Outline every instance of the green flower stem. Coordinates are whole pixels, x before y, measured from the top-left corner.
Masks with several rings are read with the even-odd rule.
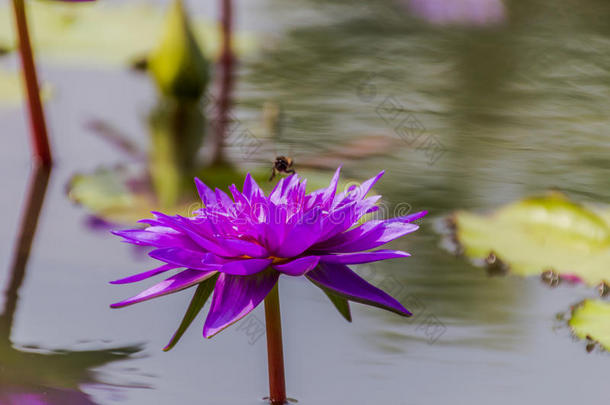
[[[286,404],[286,396],[284,366],[281,324],[280,305],[279,300],[278,285],[277,283],[265,299],[265,312],[269,375],[270,395],[269,399],[273,405]]]
[[[13,6],[19,44],[19,52],[21,60],[23,76],[27,93],[27,97],[33,152],[34,159],[39,163],[46,166],[53,164],[48,140],[47,131],[42,104],[40,97],[40,92],[30,39],[28,29],[24,0],[13,0]]]

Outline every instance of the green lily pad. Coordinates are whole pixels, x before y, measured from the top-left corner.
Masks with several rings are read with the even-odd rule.
[[[607,350],[610,350],[610,302],[598,300],[591,300],[587,299],[573,309],[572,315],[569,324],[575,336],[589,341],[598,343]]]
[[[34,45],[39,56],[60,65],[92,66],[99,68],[130,64],[147,56],[158,44],[162,30],[165,12],[164,7],[126,2],[121,5],[107,3],[103,1],[65,4],[59,2],[28,1],[28,8]],[[201,48],[209,59],[216,59],[220,51],[220,29],[216,23],[196,17],[192,22],[193,31]],[[0,49],[16,50],[16,43],[13,28],[12,11],[9,3],[0,8]],[[256,47],[251,35],[237,33],[234,37],[234,45],[236,54],[244,54]]]
[[[610,281],[610,217],[608,208],[590,207],[576,203],[559,193],[552,193],[545,196],[530,198],[507,205],[490,214],[484,215],[462,211],[456,212],[450,220],[455,227],[453,237],[464,254],[476,263],[484,263],[489,266],[502,267],[517,275],[526,276],[542,274],[549,278],[551,273],[564,279],[583,282],[590,286]]]
[[[139,219],[151,217],[150,211],[157,208],[156,200],[148,185],[142,185],[142,178],[146,178],[145,171],[121,167],[116,168],[101,168],[90,174],[77,174],[73,176],[68,185],[68,196],[71,201],[85,206],[91,214],[112,223],[123,224],[133,224]]]

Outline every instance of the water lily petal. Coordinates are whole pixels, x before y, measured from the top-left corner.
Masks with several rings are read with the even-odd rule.
[[[211,305],[203,330],[203,337],[210,338],[222,330],[245,316],[249,313],[262,301],[275,285],[278,280],[280,272],[270,269],[252,276],[245,277],[226,274],[220,274],[216,284]]]
[[[166,264],[145,272],[140,273],[124,278],[116,280],[109,282],[112,284],[124,284],[136,282],[149,278],[167,271],[181,267],[174,265],[170,264]]]
[[[183,247],[189,249],[197,248],[195,244],[188,238],[171,228],[159,226],[152,226],[145,229],[133,229],[114,231],[110,231],[115,235],[123,237],[128,242],[140,245],[159,247]]]
[[[385,170],[383,170],[375,176],[367,180],[361,184],[358,188],[358,192],[357,196],[359,199],[363,199],[377,182],[385,173]]]
[[[332,237],[345,231],[366,214],[377,208],[376,204],[380,197],[381,196],[375,196],[359,201],[352,201],[333,210],[328,216],[323,219],[323,228],[317,241],[318,244]]]
[[[215,192],[216,198],[219,205],[225,209],[229,209],[233,206],[233,202],[227,194],[223,191],[216,187]]]
[[[193,240],[193,242],[200,246],[200,249],[216,254],[216,255],[228,257],[235,256],[236,252],[230,250],[226,247],[206,237],[206,234],[211,233],[215,233],[213,229],[214,225],[212,221],[198,218],[188,218],[177,216],[173,217],[157,212],[152,213],[163,223],[185,234]]]
[[[320,262],[317,268],[307,273],[306,277],[315,284],[321,288],[326,288],[343,297],[353,301],[382,308],[405,316],[409,316],[412,314],[395,299],[383,291],[364,280],[346,266],[342,264],[334,263],[326,263]]]
[[[329,207],[332,203],[335,197],[341,170],[341,165],[336,170],[331,181],[329,186],[324,192],[322,196],[322,201],[325,207]]]
[[[282,190],[282,198],[288,201],[292,201],[291,197],[300,187],[300,177],[296,174],[292,174],[286,179],[288,180],[284,182]]]
[[[276,256],[288,258],[298,256],[304,252],[317,241],[321,233],[323,225],[321,220],[322,216],[322,209],[319,207],[315,207],[307,212],[303,213],[288,232],[282,244],[276,253]]]
[[[111,305],[112,308],[117,308],[127,306],[161,296],[176,292],[184,289],[203,281],[217,273],[216,271],[204,271],[187,269],[155,285],[135,296],[131,298]]]
[[[317,250],[333,252],[347,252],[369,250],[388,242],[407,233],[417,230],[419,226],[409,223],[427,215],[426,211],[416,213],[401,217],[394,218],[387,220],[371,220],[358,227],[337,235],[313,247]],[[395,236],[392,240],[390,236]],[[391,231],[400,231],[394,233]]]
[[[236,184],[232,184],[229,188],[230,191],[234,201],[239,204],[244,205],[249,205],[249,202],[245,195],[240,192],[235,185]]]
[[[245,259],[241,260],[236,260],[228,262],[221,267],[220,272],[232,275],[237,275],[241,276],[250,275],[261,272],[266,268],[272,263],[272,259]]]
[[[273,265],[272,267],[277,270],[283,273],[293,276],[301,276],[316,267],[320,258],[319,256],[306,256],[281,264]]]
[[[149,253],[149,256],[158,260],[177,266],[200,270],[220,269],[223,266],[216,261],[219,260],[209,253],[195,251],[177,248],[160,248]]]
[[[340,205],[352,200],[361,200],[365,198],[368,193],[380,178],[384,175],[385,171],[381,171],[380,173],[358,185],[353,186],[337,195],[334,199],[333,204],[334,207],[340,206]]]
[[[383,223],[375,227],[360,237],[335,248],[337,252],[354,252],[373,249],[419,229],[418,225],[407,223],[392,222],[388,223]]]
[[[216,196],[213,190],[204,183],[198,178],[195,178],[195,182],[198,193],[203,203],[207,207],[213,207],[218,205]]]
[[[366,263],[396,258],[410,257],[409,253],[403,251],[393,250],[376,250],[378,251],[351,253],[320,256],[320,261],[327,263],[356,264]]]
[[[282,205],[277,205],[270,201],[266,206],[266,215],[264,224],[265,224],[263,232],[264,243],[267,247],[269,252],[276,252],[284,241],[287,231],[286,227],[287,215],[288,215],[286,206]]]
[[[254,197],[262,197],[264,194],[262,190],[258,185],[249,172],[244,180],[243,193],[251,202]]]
[[[244,255],[255,258],[260,258],[269,256],[267,249],[257,243],[238,239],[219,239],[219,243],[233,251],[241,253],[241,255]]]
[[[268,200],[276,204],[280,204],[282,197],[282,191],[286,182],[286,178],[281,178],[276,184],[273,189],[269,195]]]

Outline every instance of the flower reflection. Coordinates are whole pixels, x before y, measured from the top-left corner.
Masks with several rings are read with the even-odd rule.
[[[433,24],[444,25],[459,25],[488,26],[502,23],[506,17],[506,11],[502,0],[409,0],[409,7],[413,14]]]

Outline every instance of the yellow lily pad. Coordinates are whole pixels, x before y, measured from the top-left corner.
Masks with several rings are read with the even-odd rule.
[[[607,350],[610,350],[610,302],[599,300],[593,300],[587,299],[574,308],[569,324],[575,336],[584,339],[598,343]]]
[[[64,65],[92,66],[99,68],[106,67],[110,68],[131,63],[147,56],[155,47],[159,41],[164,19],[165,11],[163,7],[140,3],[126,2],[122,5],[112,4],[103,1],[65,4],[53,1],[46,2],[32,1],[27,3],[34,44],[38,55],[54,63]],[[192,18],[192,26],[196,39],[208,58],[216,59],[220,51],[220,27],[214,22],[200,18]],[[9,4],[5,4],[0,10],[0,48],[15,50],[16,42],[13,30],[12,11]],[[234,36],[235,53],[242,55],[255,48],[255,43],[250,34],[238,33]]]
[[[490,214],[484,215],[462,211],[455,213],[452,219],[455,229],[455,240],[463,250],[464,254],[476,263],[485,263],[491,256],[496,265],[501,262],[514,274],[527,276],[552,273],[569,280],[583,282],[590,286],[610,281],[610,217],[608,208],[590,207],[576,203],[559,193],[552,193],[546,196],[530,198],[507,205]]]

